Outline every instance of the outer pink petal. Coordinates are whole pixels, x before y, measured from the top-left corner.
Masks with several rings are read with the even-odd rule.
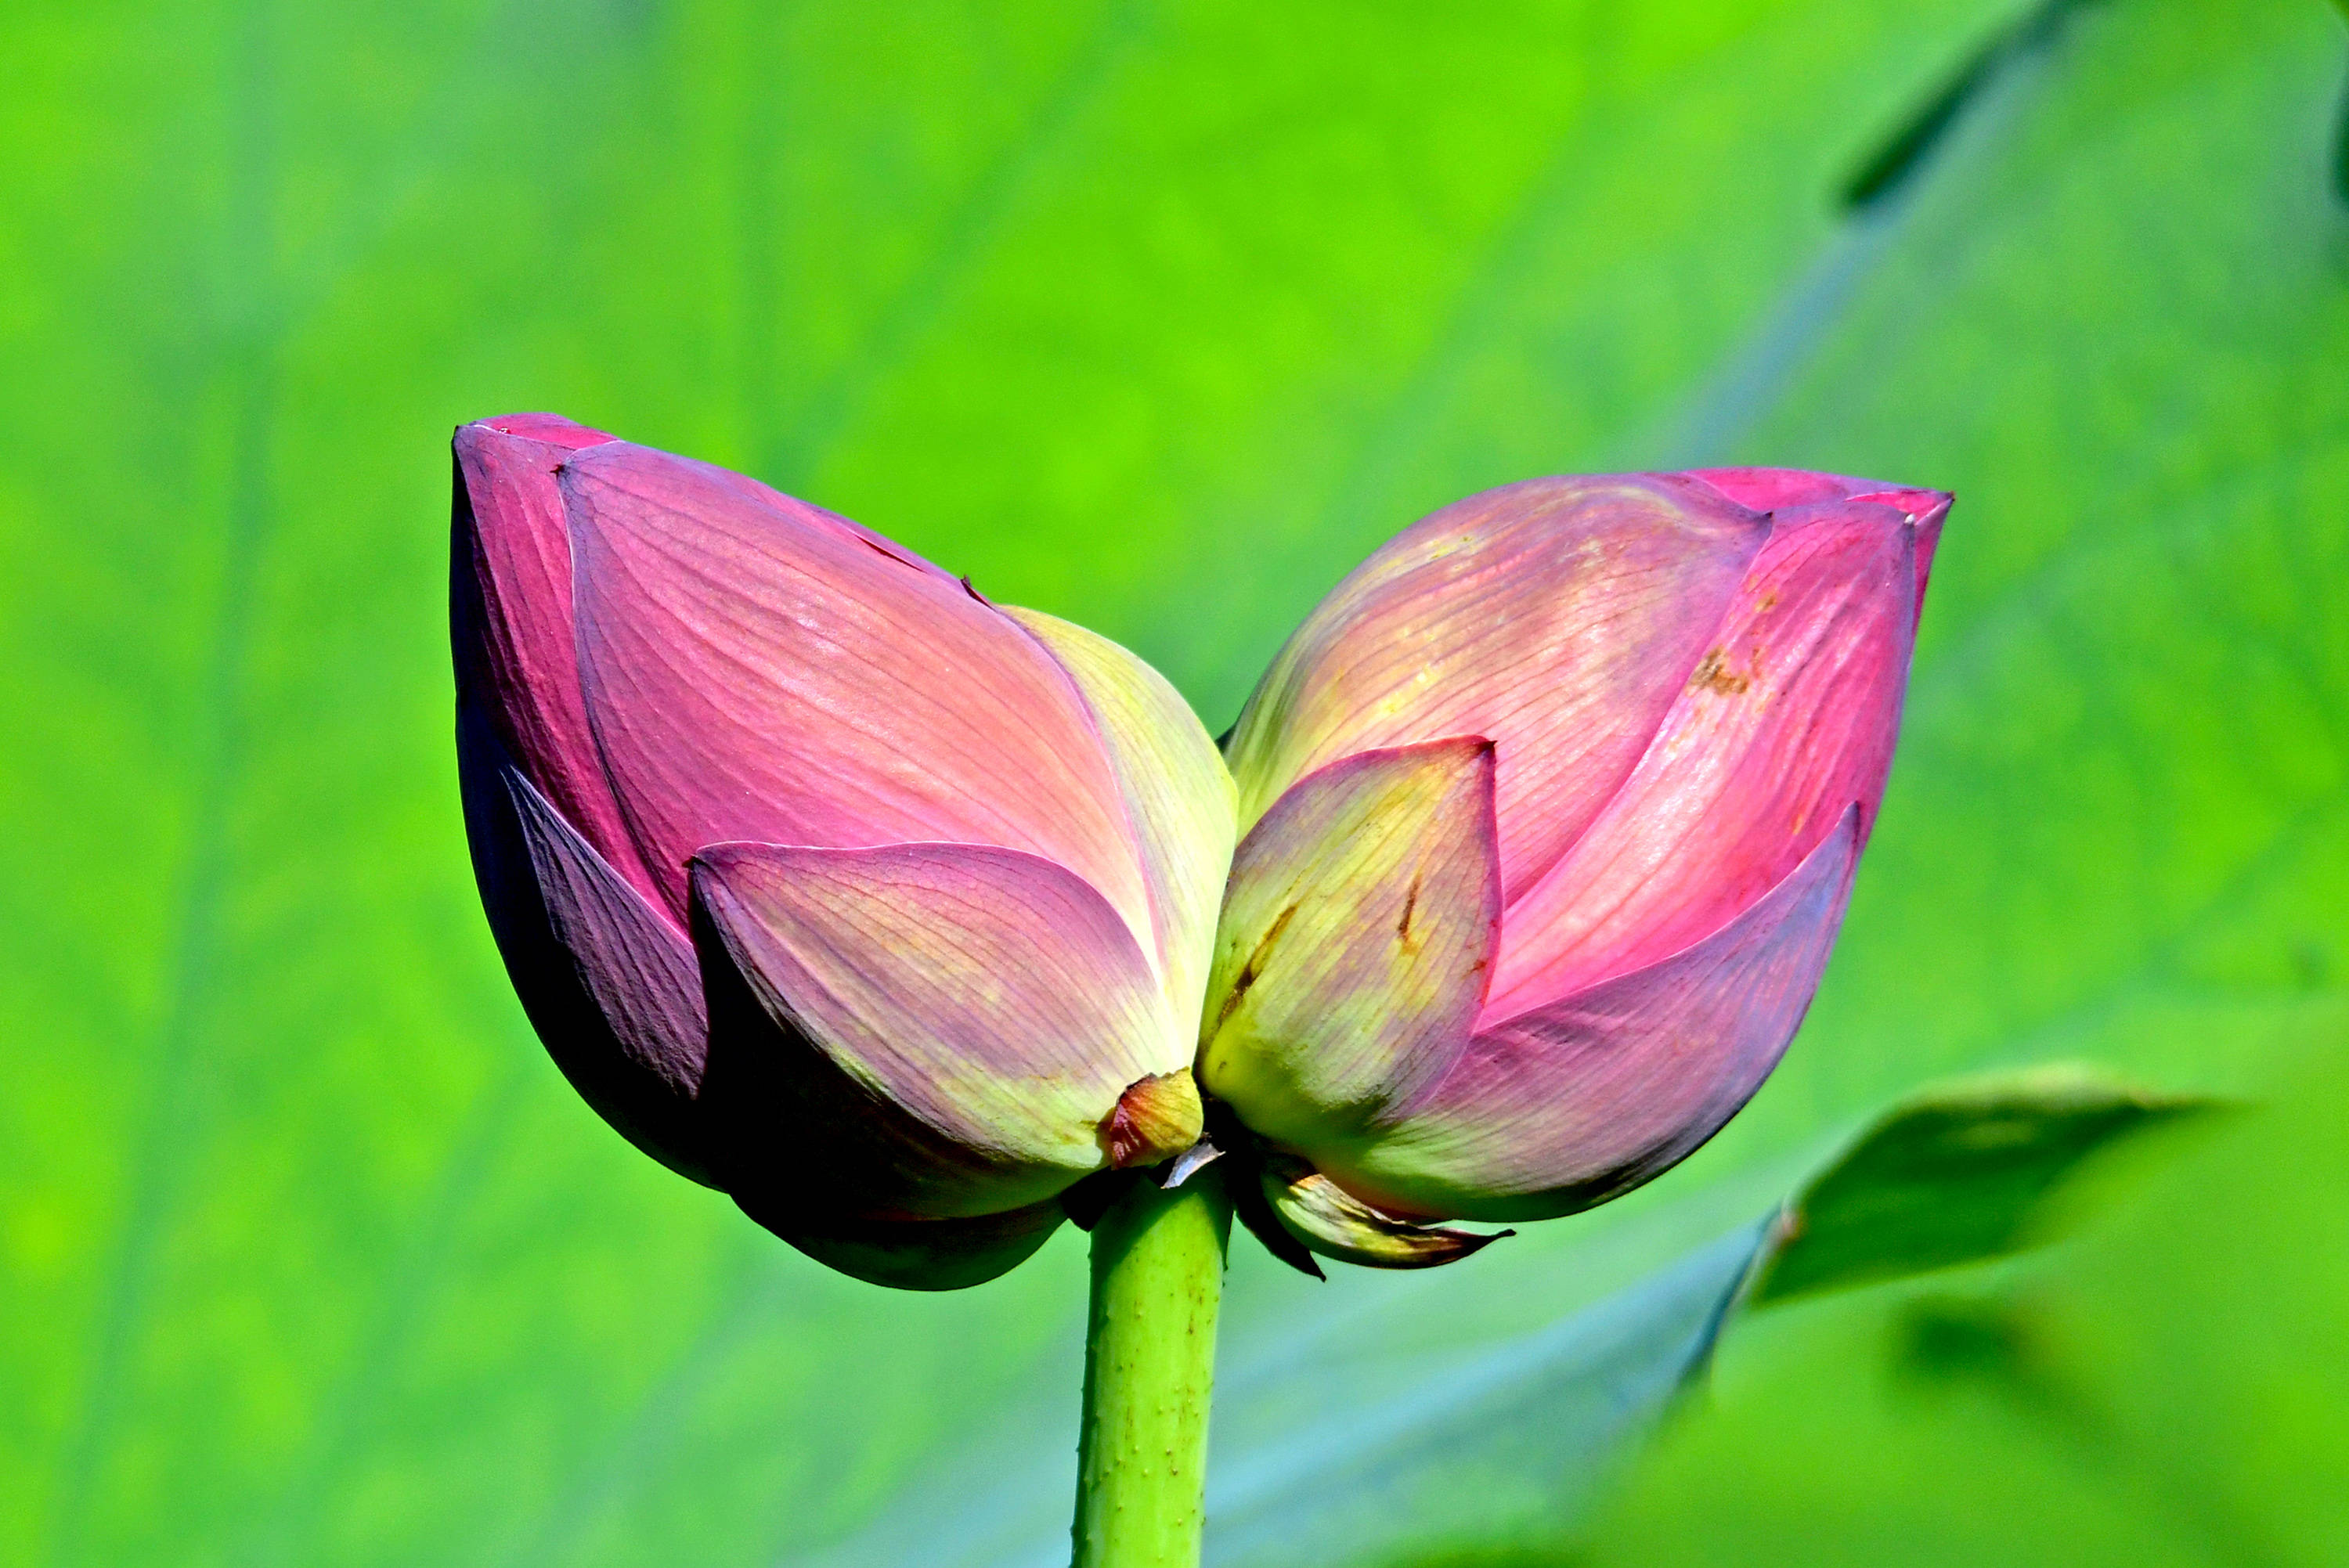
[[[572,552],[554,471],[574,454],[613,438],[552,415],[523,414],[460,427],[453,440],[456,475],[451,556],[451,633],[460,701],[476,703],[487,716],[504,748],[536,788],[626,879],[649,894],[653,890],[601,770],[581,692],[573,627]]]
[[[961,585],[831,517],[709,466],[617,443],[583,452],[560,472],[575,554],[578,637],[589,720],[629,827],[673,911],[686,906],[685,861],[705,844],[738,840],[844,849],[923,840],[997,845],[1052,859],[1092,882],[1142,934],[1152,929],[1132,828],[1093,718],[1067,676],[1032,636]]]
[[[710,995],[711,1061],[704,1098],[730,1119],[730,1159],[756,1189],[763,1143],[771,1163],[793,1164],[803,1144],[823,1144],[830,1152],[785,1186],[785,1199],[821,1212],[958,1217],[996,1212],[1040,1202],[1106,1163],[1102,1127],[1126,1088],[1146,1077],[1187,1068],[1192,1039],[1173,1026],[1154,971],[1120,915],[1084,881],[1049,860],[1004,849],[930,843],[839,851],[740,843],[707,847],[693,861],[695,934]]]
[[[1711,485],[1729,500],[1758,511],[1774,511],[1841,501],[1877,502],[1899,509],[1917,525],[1916,575],[1920,607],[1944,521],[1954,498],[1947,492],[1849,477],[1784,469],[1745,468],[1692,470],[1688,476]]]
[[[1844,911],[1860,834],[1855,808],[1785,882],[1724,929],[1682,953],[1481,1032],[1450,1074],[1349,1167],[1323,1169],[1362,1199],[1410,1214],[1497,1221],[1547,1218],[1596,1205],[1659,1174],[1707,1140],[1760,1088],[1796,1031],[1824,967]]]
[[[1666,957],[1720,929],[1789,873],[1857,801],[1865,836],[1889,767],[1914,636],[1913,524],[1898,510],[1872,503],[1839,503],[1787,511],[1636,771],[1571,851],[1506,913],[1499,969],[1483,1017],[1487,1026]]]
[[[515,991],[548,1052],[584,1099],[637,1147],[694,1181],[713,1181],[695,1105],[704,1068],[705,1037],[701,987],[694,955],[679,930],[610,866],[515,766],[480,710],[469,703],[459,711],[459,757],[467,830],[486,913]]]
[[[1496,744],[1502,879],[1511,899],[1541,875],[1580,834],[1629,774],[1702,652],[1768,530],[1768,521],[1702,484],[1667,474],[1536,480],[1470,497],[1427,518],[1392,541],[1331,592],[1284,648],[1245,710],[1230,746],[1245,829],[1296,779],[1347,755],[1456,735],[1485,735]]]

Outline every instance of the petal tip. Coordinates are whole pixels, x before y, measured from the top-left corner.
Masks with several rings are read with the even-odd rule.
[[[1847,498],[1853,504],[1872,503],[1892,506],[1902,511],[1920,529],[1938,527],[1954,502],[1954,493],[1928,488],[1887,486],[1855,494]]]
[[[1955,499],[1952,492],[1829,473],[1793,469],[1753,467],[1691,469],[1679,477],[1700,483],[1731,502],[1760,511],[1840,503],[1889,505],[1900,511],[1922,528],[1937,528]]]
[[[458,427],[455,438],[460,446],[488,444],[494,438],[532,441],[573,451],[616,441],[618,438],[556,414],[542,412],[522,412],[487,418]]]

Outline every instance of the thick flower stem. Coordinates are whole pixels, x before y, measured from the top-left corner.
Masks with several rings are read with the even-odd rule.
[[[1073,1540],[1073,1568],[1194,1568],[1199,1560],[1204,1511],[1204,1480],[1216,1320],[1232,1210],[1219,1171],[1209,1166],[1172,1192],[1138,1180],[1093,1227],[1091,1301]]]

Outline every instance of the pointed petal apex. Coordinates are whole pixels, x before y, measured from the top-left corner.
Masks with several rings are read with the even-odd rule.
[[[460,440],[471,435],[476,442],[485,439],[489,433],[546,444],[565,450],[578,450],[614,441],[618,438],[555,414],[527,412],[494,417],[460,428]]]
[[[450,631],[459,701],[478,708],[521,773],[623,878],[648,897],[658,891],[642,864],[601,767],[581,693],[573,615],[572,556],[555,472],[574,453],[612,438],[553,415],[518,415],[460,427],[452,440],[456,476],[452,507]]]
[[[1683,477],[1702,483],[1733,502],[1758,511],[1775,512],[1790,509],[1843,502],[1871,502],[1896,505],[1919,522],[1937,508],[1945,512],[1951,499],[1947,492],[1842,475],[1799,469],[1764,468],[1726,468],[1689,470]]]
[[[1945,519],[1956,498],[1949,492],[1915,490],[1894,490],[1855,498],[1862,501],[1878,502],[1899,508],[1909,519],[1914,529],[1913,548],[1917,614],[1921,615],[1924,597]]]
[[[1303,1161],[1270,1154],[1262,1165],[1261,1184],[1265,1197],[1278,1219],[1305,1247],[1326,1257],[1364,1266],[1394,1269],[1424,1269],[1457,1261],[1515,1232],[1483,1233],[1406,1222],[1366,1204]]]
[[[1112,1168],[1123,1169],[1158,1164],[1196,1145],[1204,1127],[1204,1108],[1191,1071],[1186,1067],[1172,1073],[1149,1075],[1128,1087],[1101,1127],[1101,1141]]]
[[[1915,524],[1888,504],[1838,501],[1787,508],[1646,755],[1582,840],[1508,911],[1508,935],[1483,1021],[1485,1026],[1660,961],[1721,929],[1779,882],[1826,837],[1849,805],[1858,803],[1863,843],[1882,794],[1898,732],[1915,634]]]
[[[1950,492],[1837,475],[1782,469],[1749,468],[1692,470],[1686,477],[1707,485],[1732,501],[1762,511],[1799,509],[1816,512],[1840,505],[1883,504],[1901,511],[1915,527],[1916,586],[1920,609],[1944,520],[1955,499]]]

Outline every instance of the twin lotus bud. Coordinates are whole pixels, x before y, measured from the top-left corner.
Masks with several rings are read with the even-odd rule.
[[[1339,585],[1284,646],[1220,751],[1168,683],[1124,648],[1047,614],[991,603],[963,581],[854,523],[727,471],[529,414],[458,431],[452,616],[465,818],[490,923],[531,1021],[578,1092],[634,1143],[826,1264],[887,1284],[941,1289],[988,1279],[1034,1252],[1102,1172],[1149,1167],[1171,1181],[1219,1155],[1245,1220],[1282,1256],[1413,1267],[1458,1257],[1492,1239],[1435,1222],[1531,1221],[1588,1208],[1654,1176],[1702,1143],[1755,1091],[1791,1039],[1826,961],[1889,765],[1926,572],[1949,497],[1823,475],[1754,469],[1536,480],[1469,498],[1407,529]]]

